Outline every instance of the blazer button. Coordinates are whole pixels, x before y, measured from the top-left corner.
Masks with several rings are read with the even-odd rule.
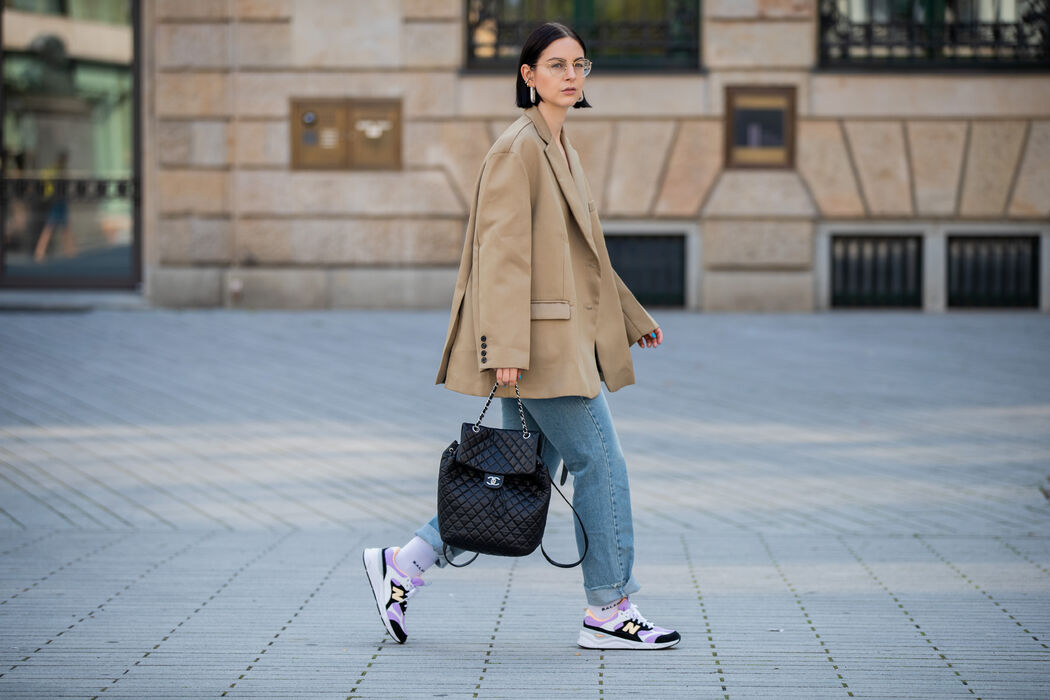
[[[483,356],[483,357],[488,354],[486,350],[482,350],[481,352],[481,356]]]
[[[482,342],[486,342],[487,339],[486,336],[482,335],[480,338],[480,339]]]
[[[481,347],[482,349],[487,348],[487,344],[484,342],[482,342]]]
[[[486,363],[487,362],[487,358],[484,357],[480,359],[482,363]]]

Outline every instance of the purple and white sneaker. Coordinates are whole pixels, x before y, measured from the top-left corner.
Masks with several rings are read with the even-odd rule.
[[[364,550],[362,558],[366,574],[369,580],[383,624],[388,633],[399,643],[404,643],[407,638],[405,619],[407,600],[414,595],[418,587],[426,585],[421,578],[409,576],[398,569],[395,563],[395,557],[399,548],[368,548]]]
[[[677,631],[654,626],[641,615],[636,606],[625,597],[607,619],[598,619],[588,608],[578,639],[578,645],[583,648],[603,650],[618,649],[653,650],[672,647],[680,641],[680,635]]]

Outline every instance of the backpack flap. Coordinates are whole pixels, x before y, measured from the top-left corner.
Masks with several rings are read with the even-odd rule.
[[[527,475],[533,474],[542,464],[539,455],[539,433],[531,433],[528,438],[524,437],[521,430],[513,429],[501,429],[482,426],[478,426],[475,433],[475,425],[471,423],[462,423],[461,438],[454,454],[457,462],[483,473],[488,476]],[[487,479],[485,484],[491,488],[497,488],[502,485],[502,479],[492,479],[490,484]]]

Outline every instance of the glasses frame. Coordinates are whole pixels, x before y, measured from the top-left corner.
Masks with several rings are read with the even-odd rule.
[[[561,77],[566,76],[570,62],[558,58],[554,59],[550,59],[543,64],[551,74],[557,77]],[[580,62],[584,63],[584,67],[582,71],[576,70],[577,73],[582,73],[585,78],[593,69],[593,61],[585,58],[570,63],[574,66]],[[558,64],[564,62],[564,67],[556,69],[553,64]],[[534,68],[539,64],[535,63],[530,65]]]

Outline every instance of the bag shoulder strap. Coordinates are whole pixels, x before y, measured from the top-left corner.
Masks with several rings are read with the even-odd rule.
[[[475,553],[472,558],[463,564],[458,564],[454,563],[449,555],[447,543],[442,543],[442,553],[447,563],[455,568],[463,568],[470,564],[478,558],[479,553]]]
[[[560,563],[552,559],[546,552],[543,547],[542,540],[540,545],[541,551],[544,557],[553,565],[560,568],[572,568],[582,563],[589,549],[589,542],[587,534],[580,517],[576,510],[552,480],[551,484],[567,504],[568,504],[580,526],[584,541],[584,552],[576,562],[569,564]]]

